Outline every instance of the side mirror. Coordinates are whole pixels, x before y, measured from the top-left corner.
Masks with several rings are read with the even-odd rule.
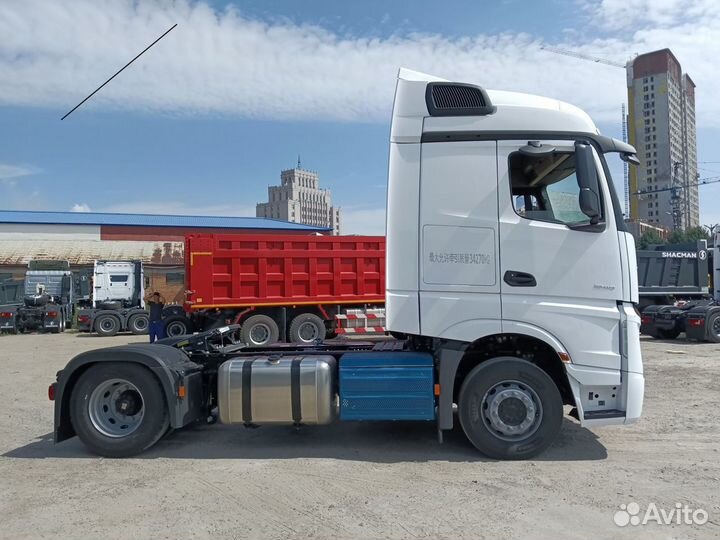
[[[636,154],[625,153],[621,153],[620,156],[621,160],[627,163],[629,163],[633,165],[638,166],[640,165],[640,160],[638,159]]]
[[[588,188],[581,188],[579,195],[579,203],[581,211],[590,218],[590,222],[594,225],[599,221],[600,215],[600,203],[597,194]]]
[[[580,189],[579,200],[580,209],[591,220],[591,224],[596,224],[599,220],[601,214],[598,177],[593,153],[590,145],[578,142],[575,147],[576,174],[578,185]]]

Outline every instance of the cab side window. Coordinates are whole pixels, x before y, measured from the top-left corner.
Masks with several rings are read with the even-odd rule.
[[[588,218],[581,210],[579,198],[580,190],[576,174],[574,152],[556,152],[536,156],[514,151],[509,157],[509,172],[514,210],[519,215],[525,218],[569,225],[576,225],[588,222]]]

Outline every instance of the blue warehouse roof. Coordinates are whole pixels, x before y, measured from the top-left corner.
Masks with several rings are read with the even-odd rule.
[[[209,228],[266,229],[284,230],[327,231],[331,229],[263,218],[247,217],[213,216],[167,215],[116,213],[70,212],[24,211],[0,210],[0,223],[31,224],[109,225],[161,227]]]

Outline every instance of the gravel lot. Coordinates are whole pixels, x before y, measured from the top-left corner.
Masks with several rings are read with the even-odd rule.
[[[138,459],[107,460],[89,455],[76,438],[56,446],[51,441],[53,405],[46,398],[47,385],[71,357],[84,350],[141,340],[131,336],[104,338],[70,333],[55,335],[0,336],[0,520],[0,538],[171,538],[534,538],[720,538],[720,391],[720,345],[643,340],[647,385],[644,417],[636,426],[583,430],[573,420],[566,420],[559,441],[537,460],[526,462],[500,462],[484,459],[468,444],[460,430],[447,434],[444,445],[438,445],[432,425],[407,423],[343,424],[313,428],[264,427],[252,430],[231,426],[196,426],[172,434]],[[667,512],[680,503],[709,512],[706,525],[648,525],[617,527],[612,518],[621,505],[635,501],[644,510],[651,502]]]

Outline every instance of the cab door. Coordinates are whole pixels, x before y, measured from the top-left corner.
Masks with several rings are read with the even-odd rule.
[[[496,141],[423,142],[421,154],[420,199],[420,274],[419,278],[420,332],[423,336],[439,337],[471,342],[481,337],[501,332],[501,308],[500,304]]]
[[[593,148],[594,165],[597,175],[601,214],[594,224],[583,212],[580,202],[580,189],[577,176],[574,141],[513,141],[498,142],[499,223],[501,248],[500,277],[503,331],[507,333],[548,333],[565,346],[575,364],[616,369],[620,368],[619,333],[620,314],[616,302],[622,299],[623,285],[619,243],[610,195],[599,157]]]

